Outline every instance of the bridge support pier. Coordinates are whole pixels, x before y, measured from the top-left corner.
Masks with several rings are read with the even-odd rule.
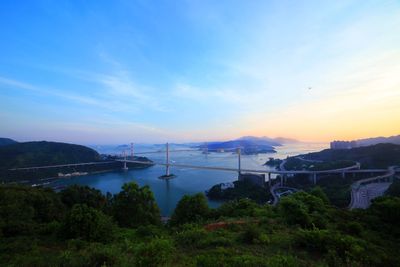
[[[342,171],[341,175],[344,180],[345,178],[345,173],[346,172]]]
[[[317,183],[317,174],[315,173],[313,173],[313,184],[316,185]]]
[[[127,161],[125,150],[124,152],[124,161],[123,170],[126,171],[128,170],[127,163],[126,159]]]
[[[268,173],[268,184],[271,189],[271,173]]]

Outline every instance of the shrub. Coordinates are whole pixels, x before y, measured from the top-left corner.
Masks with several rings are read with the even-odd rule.
[[[175,236],[177,243],[178,244],[183,247],[201,247],[201,246],[206,238],[208,233],[203,229],[205,228],[201,228],[197,226],[189,225],[185,225],[182,231],[178,232]]]
[[[72,185],[63,190],[59,193],[62,201],[66,206],[70,208],[77,204],[85,204],[90,207],[102,210],[105,206],[107,202],[106,197],[100,192],[102,191],[86,186],[76,185]]]
[[[220,216],[233,217],[245,217],[250,216],[248,217],[254,216],[259,207],[255,202],[249,199],[238,199],[240,200],[235,200],[226,202],[221,205],[217,210],[217,214]]]
[[[268,258],[266,261],[266,266],[271,267],[294,267],[301,266],[301,265],[299,261],[296,257],[289,254],[287,255],[278,254]]]
[[[81,238],[88,241],[98,241],[105,242],[110,241],[113,235],[114,226],[111,220],[111,218],[105,215],[101,212],[95,209],[91,208],[84,204],[77,204],[72,207],[69,213],[68,213],[63,226],[63,231],[64,235],[68,238]]]
[[[279,211],[281,215],[286,221],[289,224],[298,224],[304,227],[306,226],[310,226],[311,222],[311,219],[308,213],[306,205],[300,201],[290,197],[285,197],[283,198],[282,198],[279,204]]]
[[[143,238],[150,237],[150,238],[155,237],[160,237],[164,234],[162,229],[158,226],[154,225],[145,225],[138,227],[136,230],[136,235],[139,237]]]
[[[171,240],[165,239],[157,238],[147,243],[142,243],[138,245],[135,249],[134,253],[134,257],[135,265],[138,266],[152,267],[153,266],[161,266],[166,265],[172,260],[174,251],[175,249]]]
[[[186,223],[190,223],[197,222],[207,219],[210,211],[208,205],[207,200],[204,194],[199,193],[192,196],[187,195],[183,196],[181,200],[178,203],[175,209],[170,221],[171,225],[181,225]]]
[[[111,207],[113,216],[120,226],[125,227],[137,227],[141,225],[156,224],[160,224],[160,212],[152,192],[148,186],[140,187],[132,181],[131,183],[127,183],[122,186],[122,191],[114,196],[112,200],[112,207]]]
[[[257,242],[258,239],[261,234],[261,230],[255,225],[253,224],[249,224],[247,225],[246,225],[245,229],[242,235],[242,240],[246,243],[252,244]]]

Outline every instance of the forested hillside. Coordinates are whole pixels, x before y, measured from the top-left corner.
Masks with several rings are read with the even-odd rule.
[[[228,202],[216,209],[209,209],[204,195],[184,196],[178,204],[169,222],[165,225],[161,221],[159,210],[149,187],[140,187],[134,183],[123,185],[121,193],[104,196],[98,190],[80,186],[72,186],[58,193],[45,189],[14,186],[0,186],[0,266],[168,266],[235,266],[239,267],[350,266],[397,266],[400,259],[399,250],[400,226],[400,200],[397,189],[391,190],[392,197],[377,198],[368,210],[348,211],[334,208],[320,189],[315,188],[307,192],[299,192],[282,199],[278,206],[259,205],[247,199]]]
[[[4,169],[35,166],[52,165],[71,163],[86,162],[96,161],[100,160],[99,154],[94,150],[84,146],[72,144],[53,142],[39,141],[41,142],[33,142],[17,143],[10,145],[0,147],[0,169]]]
[[[0,147],[3,146],[12,144],[17,143],[16,141],[8,138],[0,138]]]
[[[386,168],[392,165],[400,165],[400,145],[392,144],[378,144],[373,146],[360,147],[349,149],[343,149],[337,150],[331,149],[327,149],[320,152],[310,153],[302,156],[306,159],[320,160],[327,161],[355,161],[360,162],[362,168]]]

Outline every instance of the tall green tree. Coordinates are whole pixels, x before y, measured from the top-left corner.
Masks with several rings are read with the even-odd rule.
[[[64,235],[68,238],[80,238],[84,239],[88,241],[96,241],[105,242],[110,241],[113,235],[114,226],[110,217],[95,209],[87,206],[86,204],[75,204],[72,208],[68,213],[64,222],[63,229]]]
[[[207,218],[210,212],[207,201],[206,197],[201,192],[192,196],[187,195],[183,196],[181,200],[179,201],[171,218],[171,225],[177,225],[194,222],[197,222]]]
[[[160,224],[160,211],[155,200],[153,193],[148,186],[139,187],[134,181],[130,183],[127,183],[122,186],[122,191],[114,196],[112,200],[112,214],[120,226],[125,227],[137,227],[141,225],[152,224]]]
[[[102,191],[86,186],[76,185],[72,185],[61,191],[60,194],[62,202],[68,207],[70,208],[76,204],[85,204],[90,207],[102,210],[106,206],[107,200],[105,196],[100,192]]]

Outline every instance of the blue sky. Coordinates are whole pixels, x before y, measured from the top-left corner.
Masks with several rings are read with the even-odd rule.
[[[225,139],[248,135],[287,136],[303,140],[326,141],[333,139],[349,139],[380,135],[400,134],[400,1],[391,1],[59,1],[0,1],[0,135],[21,140],[53,140],[87,144],[98,143],[185,141]]]

